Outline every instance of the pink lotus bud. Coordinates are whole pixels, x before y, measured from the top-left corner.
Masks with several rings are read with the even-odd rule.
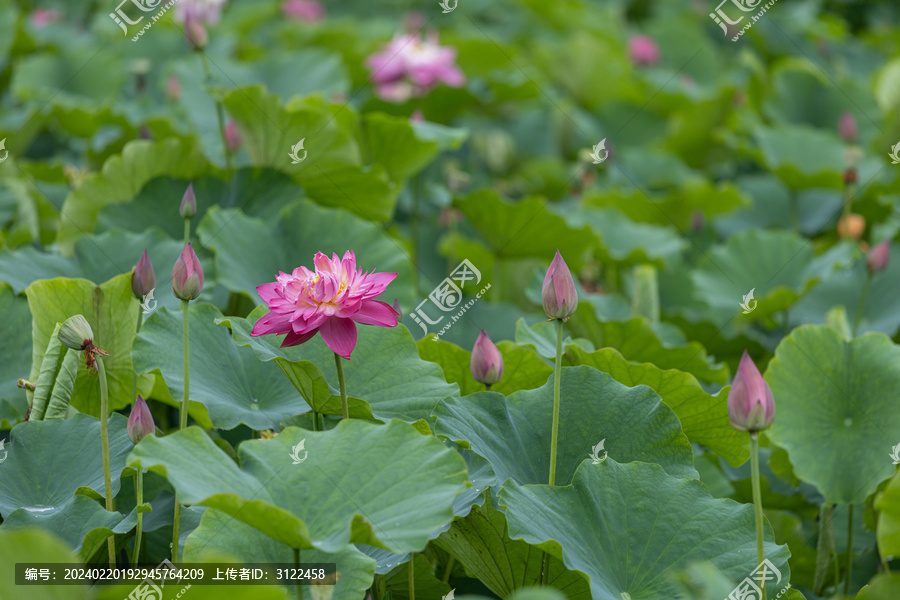
[[[498,382],[502,376],[504,364],[500,352],[496,346],[482,329],[473,347],[470,364],[470,369],[474,379],[479,382],[490,386]]]
[[[200,262],[190,243],[188,243],[176,261],[172,271],[171,280],[173,292],[180,300],[192,300],[198,298],[203,288],[204,276]]]
[[[199,51],[204,49],[208,43],[208,34],[200,21],[191,14],[188,14],[185,19],[184,28],[186,41],[191,49]]]
[[[754,432],[766,429],[772,424],[775,416],[775,407],[774,400],[771,390],[745,349],[743,354],[728,397],[728,409],[732,426],[738,430]]]
[[[642,66],[651,66],[657,64],[660,59],[660,53],[659,46],[653,38],[643,35],[635,35],[628,40],[627,47],[628,53],[632,61],[636,64]]]
[[[325,17],[325,10],[321,3],[316,0],[285,0],[281,6],[283,14],[288,17],[308,22],[315,22],[319,21]]]
[[[845,111],[842,115],[839,123],[838,130],[841,137],[846,143],[851,143],[855,142],[858,133],[858,129],[856,121],[851,112]]]
[[[169,76],[166,86],[166,92],[169,100],[173,102],[177,102],[180,97],[181,89],[179,80],[174,74]]]
[[[135,297],[139,300],[143,300],[145,296],[155,289],[156,283],[155,272],[146,250],[145,250],[133,270],[132,285],[132,290]]]
[[[190,183],[184,194],[181,202],[179,212],[183,219],[190,219],[197,214],[197,206],[196,197],[194,192],[192,183]]]
[[[705,215],[701,209],[696,209],[693,213],[691,217],[691,228],[695,233],[699,233],[704,228],[705,222]]]
[[[155,425],[149,407],[144,399],[138,395],[128,419],[127,428],[127,434],[132,443],[138,444],[144,437],[155,434]]]
[[[240,134],[237,124],[233,119],[229,119],[224,129],[225,144],[229,152],[234,152],[238,150],[242,144],[242,137]]]
[[[870,272],[874,274],[883,271],[888,266],[890,251],[890,239],[885,239],[878,244],[868,252],[866,260],[867,266]]]
[[[542,288],[542,301],[545,312],[550,320],[559,319],[565,321],[575,312],[578,302],[577,293],[572,275],[558,249],[545,277]]]

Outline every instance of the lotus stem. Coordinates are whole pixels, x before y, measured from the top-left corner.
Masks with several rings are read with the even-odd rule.
[[[142,540],[142,518],[143,514],[140,510],[143,503],[143,486],[142,467],[136,470],[135,480],[136,500],[137,511],[138,509],[137,518],[136,533],[134,547],[133,559],[132,563],[138,566]]]
[[[349,419],[349,410],[343,369],[341,357],[339,354],[335,353],[335,361],[338,377],[341,397],[342,417],[344,419]]]
[[[558,435],[560,404],[560,387],[562,355],[562,320],[556,318],[557,333],[557,337],[554,380],[554,395],[552,425],[551,448],[549,480],[549,485],[555,485],[556,468]]]
[[[220,135],[223,145],[223,150],[229,180],[232,172],[231,157],[231,153],[228,147],[227,139],[225,133],[225,128],[223,106],[219,100],[215,98],[216,112]],[[205,74],[205,83],[208,87],[212,80],[212,75],[209,67],[208,60],[205,54],[200,52]]]
[[[187,245],[190,241],[190,219],[184,219],[184,244]]]
[[[295,567],[299,570],[300,560],[300,551],[298,547],[293,549]],[[295,586],[296,592],[296,596],[297,600],[303,600],[304,596],[301,584],[297,583]]]
[[[184,376],[184,385],[182,405],[179,416],[179,430],[183,430],[187,427],[189,399],[190,372],[189,367],[189,300],[182,300],[183,324],[183,354]],[[174,512],[172,552],[173,562],[178,562],[178,557],[180,519],[180,506],[176,490]]]
[[[409,600],[415,600],[415,588],[414,565],[414,556],[411,552],[408,570],[409,578]]]
[[[109,451],[108,426],[108,415],[109,411],[108,390],[105,368],[102,358],[98,356],[95,359],[99,376],[101,401],[100,414],[102,455],[103,462],[106,510],[110,512],[114,510],[112,491]],[[107,539],[110,567],[115,568],[116,564],[115,541],[114,535],[110,535]]]
[[[855,316],[853,326],[852,335],[854,339],[857,336],[858,328],[869,291],[871,283],[872,276],[871,272],[867,270],[867,275]]]
[[[854,508],[853,504],[849,504],[848,513],[848,527],[847,550],[847,559],[846,576],[844,590],[844,595],[849,597],[849,592],[852,572],[853,558],[853,518]]]
[[[133,369],[132,386],[132,390],[131,394],[132,402],[136,401],[137,395],[137,375],[136,370]],[[136,330],[136,336],[140,331],[142,326],[143,316],[143,307],[139,305],[138,312],[138,318]]]
[[[761,491],[759,465],[759,459],[758,432],[750,431],[750,453],[751,467],[752,489],[756,521],[757,553],[757,564],[761,565],[764,560],[764,544],[763,510],[761,496]],[[766,596],[765,581],[762,581],[760,586],[761,590],[761,596],[760,600],[766,600]]]
[[[442,580],[444,583],[448,583],[451,573],[453,567],[455,563],[455,558],[451,555],[448,560]]]

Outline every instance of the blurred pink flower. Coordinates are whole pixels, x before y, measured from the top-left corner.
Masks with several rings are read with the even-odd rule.
[[[367,59],[367,65],[372,72],[371,80],[376,86],[376,94],[383,99],[395,102],[402,102],[414,96],[422,96],[441,83],[454,87],[461,87],[465,82],[465,76],[455,63],[457,51],[452,47],[442,47],[438,45],[437,34],[431,33],[424,40],[413,34],[398,34],[387,44],[382,52],[374,54]]]
[[[853,143],[856,139],[858,132],[857,123],[852,113],[846,110],[841,116],[838,127],[839,134],[846,143]]]
[[[180,83],[177,77],[173,74],[171,74],[168,79],[166,85],[166,92],[167,96],[172,102],[176,102],[179,100],[181,91]]]
[[[651,66],[657,64],[660,59],[660,53],[659,46],[653,38],[643,35],[634,35],[628,40],[627,47],[629,56],[634,63],[641,66]]]
[[[275,282],[260,285],[256,289],[271,311],[259,319],[252,329],[251,336],[287,334],[280,347],[294,346],[304,343],[320,332],[326,345],[337,354],[349,360],[357,341],[356,323],[392,327],[397,326],[397,315],[391,305],[374,299],[382,293],[398,274],[394,273],[365,273],[356,267],[355,252],[347,251],[341,261],[335,253],[331,259],[319,251],[314,258],[315,273],[302,265],[289,274],[280,271]]]
[[[224,129],[225,142],[228,150],[233,153],[239,149],[242,144],[242,137],[234,119],[229,119]]]
[[[57,21],[63,16],[58,10],[36,9],[30,13],[30,18],[32,25],[39,28],[44,27],[52,23]]]
[[[285,16],[296,19],[308,22],[316,22],[321,20],[325,17],[326,13],[324,6],[317,0],[285,0],[282,4],[282,11]]]
[[[224,5],[227,0],[181,0],[175,4],[175,11],[174,18],[177,23],[183,25],[190,17],[201,23],[209,25],[215,25],[219,23]]]

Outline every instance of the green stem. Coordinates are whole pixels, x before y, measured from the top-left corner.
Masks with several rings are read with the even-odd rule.
[[[491,389],[491,384],[485,384],[486,390],[486,391],[490,391]]]
[[[414,556],[411,552],[408,570],[409,582],[409,600],[415,600],[415,589],[414,566]]]
[[[847,550],[847,559],[846,576],[844,590],[844,595],[849,597],[849,592],[852,572],[853,556],[853,517],[854,507],[851,503],[848,510],[848,527]]]
[[[298,547],[293,549],[295,567],[299,570],[300,560],[300,551]],[[301,584],[297,583],[299,584],[295,584],[296,594],[297,600],[303,600],[303,592]]]
[[[550,555],[543,551],[542,556],[541,581],[541,584],[545,586],[548,585],[549,577],[549,571]]]
[[[184,219],[184,245],[186,246],[190,241],[190,219]]]
[[[555,484],[559,420],[560,404],[560,389],[562,354],[562,329],[563,325],[562,320],[556,319],[557,331],[557,337],[555,367],[554,378],[554,393],[552,425],[549,485],[554,486]]]
[[[757,564],[762,564],[764,560],[764,544],[763,510],[761,496],[761,492],[759,466],[759,458],[758,433],[755,431],[750,431],[750,449],[752,489],[756,518],[757,556]],[[761,600],[766,600],[765,582],[762,581],[760,586],[762,593]]]
[[[143,513],[139,511],[143,501],[143,494],[142,467],[136,471],[135,479],[136,499],[136,504],[138,508],[135,543],[134,543],[133,564],[138,566],[141,547],[142,535],[142,519]]]
[[[444,583],[448,583],[451,573],[453,567],[455,562],[455,558],[451,555],[448,560],[442,580]]]
[[[858,307],[855,315],[852,332],[853,337],[856,337],[864,306],[868,295],[872,277],[871,272],[867,270],[867,275]]]
[[[187,427],[188,415],[190,378],[189,363],[189,300],[182,300],[183,324],[183,354],[184,376],[184,385],[182,405],[179,416],[179,430],[183,430]],[[173,529],[172,556],[172,562],[177,563],[178,559],[179,532],[180,526],[180,504],[176,490]]]
[[[104,363],[101,356],[96,356],[96,362],[100,386],[101,405],[100,413],[102,455],[104,474],[105,498],[106,510],[112,512],[114,508],[112,493],[111,475],[109,454],[108,421],[109,406],[108,397],[108,389]],[[111,535],[107,539],[110,567],[114,569],[116,565],[115,544],[115,538]]]
[[[347,397],[344,374],[342,364],[341,356],[336,353],[334,354],[339,383],[341,398],[342,415],[343,419],[349,419],[349,411]]]
[[[314,411],[313,412],[313,430],[316,431],[320,431],[319,424],[318,413]]]
[[[132,390],[131,397],[133,402],[137,399],[137,375],[136,370],[133,370],[132,385]],[[139,305],[138,312],[138,318],[136,330],[136,334],[139,333],[142,326],[143,318],[143,307]]]
[[[417,265],[418,253],[419,218],[420,204],[420,196],[421,188],[419,174],[413,176],[411,189],[412,197],[412,210],[410,216],[411,247],[412,261],[414,267]],[[417,298],[420,294],[420,277],[418,268],[413,269],[414,279],[414,286]]]
[[[230,180],[232,171],[231,158],[231,153],[228,148],[225,130],[223,106],[219,100],[214,100],[216,107],[216,113],[225,159],[228,178]],[[202,62],[204,67],[205,77],[205,84],[208,88],[212,81],[212,77],[207,58],[205,54],[201,52]]]

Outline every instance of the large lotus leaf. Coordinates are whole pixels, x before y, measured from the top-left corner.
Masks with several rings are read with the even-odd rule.
[[[664,226],[646,223],[636,223],[614,208],[586,208],[568,215],[568,222],[574,227],[589,225],[600,239],[599,250],[601,256],[607,260],[628,265],[646,263],[651,263],[661,266],[673,261],[688,244],[678,236],[677,231],[669,226]]]
[[[503,258],[537,257],[550,261],[558,248],[572,269],[580,268],[584,251],[594,243],[594,237],[587,227],[569,227],[563,218],[554,214],[546,209],[547,201],[538,197],[528,197],[514,203],[504,200],[493,190],[483,190],[454,201],[455,206],[465,215],[498,257]]]
[[[382,113],[368,113],[362,117],[361,130],[364,149],[374,162],[384,165],[392,180],[401,181],[415,174],[425,167],[438,154],[438,145],[434,142],[422,140],[417,135],[409,119],[390,116]]]
[[[394,297],[407,305],[413,302],[412,266],[406,253],[398,241],[391,238],[379,227],[344,211],[320,207],[308,201],[299,201],[283,209],[275,224],[247,216],[234,209],[211,208],[199,226],[197,232],[204,246],[216,251],[216,267],[220,283],[232,291],[245,293],[256,302],[259,298],[255,287],[274,280],[280,270],[289,273],[301,264],[311,268],[314,255],[320,251],[330,256],[335,252],[341,258],[348,249],[355,250],[358,266],[365,271],[398,272],[398,277],[390,286],[384,297],[391,303]]]
[[[642,318],[634,318],[624,321],[599,321],[592,306],[582,303],[568,322],[570,329],[580,336],[588,339],[598,348],[608,347],[615,348],[629,361],[641,363],[652,363],[662,369],[676,369],[691,373],[701,381],[725,384],[728,379],[728,368],[723,364],[713,362],[701,344],[694,342],[671,344],[661,338],[648,322]]]
[[[507,341],[501,341],[496,344],[504,361],[503,377],[490,390],[507,395],[519,390],[537,388],[545,383],[554,370],[540,356],[531,350]],[[484,390],[485,385],[474,380],[471,374],[471,353],[453,344],[440,340],[435,341],[431,338],[424,338],[417,342],[420,355],[423,359],[440,364],[447,382],[460,385],[459,395],[463,396]]]
[[[869,274],[863,261],[860,260],[850,268],[841,270],[818,284],[809,294],[800,300],[791,309],[790,318],[795,324],[824,323],[826,314],[833,306],[841,305],[845,307],[851,326],[859,310],[859,305],[862,300],[862,292]],[[900,292],[900,261],[891,260],[885,270],[872,276],[869,289],[860,315],[857,334],[875,331],[894,336],[900,328],[900,311],[895,300]],[[891,248],[891,255],[900,257],[900,245],[894,244]]]
[[[846,343],[831,326],[798,327],[779,344],[765,374],[776,401],[776,418],[769,432],[771,440],[787,450],[797,477],[816,486],[829,503],[861,503],[896,470],[888,458],[890,448],[900,440],[900,413],[893,408],[895,390],[900,389],[900,349],[881,333],[870,333]]]
[[[17,563],[68,563],[75,567],[79,562],[63,541],[51,533],[41,529],[36,528],[25,530],[12,530],[0,529],[0,597],[12,599],[25,596],[30,600],[88,600],[92,597],[87,586],[59,585],[30,585],[25,588],[15,584],[15,569]]]
[[[104,164],[101,172],[88,175],[84,180],[64,201],[57,240],[61,252],[65,255],[71,255],[77,238],[92,231],[99,212],[103,206],[132,200],[147,182],[160,175],[188,179],[198,176],[209,167],[195,143],[177,138],[157,142],[138,140],[127,143],[121,154],[108,159]]]
[[[870,583],[863,587],[856,596],[856,600],[894,600],[900,596],[900,574],[893,574],[880,574],[875,576]]]
[[[807,240],[790,231],[767,231],[751,230],[730,236],[726,244],[709,250],[692,276],[696,297],[708,306],[711,320],[718,324],[723,324],[742,314],[741,299],[753,289],[755,302],[748,301],[753,310],[746,318],[759,319],[787,309],[817,281],[810,268],[814,250]]]
[[[702,482],[668,476],[659,465],[637,462],[622,464],[610,459],[601,464],[581,463],[570,486],[523,485],[508,481],[500,491],[500,501],[505,504],[510,536],[561,556],[567,568],[583,572],[590,578],[593,600],[622,600],[626,595],[633,600],[654,600],[675,597],[666,574],[700,560],[709,560],[733,581],[741,581],[752,574],[757,565],[754,509],[751,505],[741,505],[727,499],[712,499]],[[766,529],[765,555],[781,572],[783,581],[789,581],[788,548],[774,545],[771,529]],[[775,586],[770,581],[770,593],[774,598]],[[564,507],[549,512],[548,507]]]
[[[844,155],[843,148],[834,133],[800,126],[791,126],[783,124],[776,128],[758,127],[754,130],[762,160],[768,169],[776,174],[792,189],[815,188],[825,188],[838,189],[842,186],[841,175],[844,165]]]
[[[29,325],[30,311],[26,300],[18,296],[7,285],[0,285],[0,314],[4,315],[0,327],[0,337],[4,342],[0,352],[0,364],[4,365],[5,376],[0,380],[0,428],[13,425],[27,413],[29,404],[25,390],[17,388],[17,378],[28,376],[31,362],[30,354],[31,338],[31,329]]]
[[[555,321],[540,321],[529,326],[524,319],[519,319],[516,324],[516,343],[522,346],[533,348],[538,354],[551,362],[555,361],[557,338],[557,326]],[[581,339],[576,341],[567,335],[564,328],[563,333],[564,337],[562,343],[563,347],[573,344],[580,344],[588,351],[594,351],[593,347],[587,340]]]
[[[349,404],[358,406],[359,414],[385,420],[395,418],[411,422],[430,418],[432,409],[441,399],[458,394],[456,386],[446,383],[438,367],[420,358],[410,332],[402,325],[392,328],[363,325],[357,325],[358,338],[351,360],[344,363],[345,382]],[[253,324],[267,310],[261,305],[245,319],[230,317],[219,320],[220,325],[230,326],[235,345],[251,347],[260,361],[273,361],[281,368],[308,403],[320,412],[340,414],[339,384],[333,353],[319,335],[299,346],[281,348],[282,335],[250,336]]]
[[[896,474],[881,496],[877,498],[875,507],[878,511],[877,534],[878,549],[881,556],[900,556],[900,474]]]
[[[139,304],[133,295],[131,287],[131,272],[113,278],[98,286],[88,280],[63,278],[35,281],[25,291],[33,318],[32,329],[33,353],[30,381],[35,382],[50,336],[57,325],[72,316],[82,314],[93,330],[95,345],[110,354],[102,358],[106,372],[110,410],[121,409],[131,404],[133,371],[131,352],[139,311]],[[100,387],[98,375],[89,373],[86,368],[80,366],[71,399],[71,406],[84,413],[100,417]]]
[[[213,426],[223,429],[232,429],[241,423],[258,430],[278,428],[281,421],[291,416],[307,412],[309,407],[274,365],[258,361],[253,354],[230,343],[228,331],[214,322],[223,315],[213,306],[205,303],[191,303],[189,308],[190,370],[190,401],[204,405]],[[184,376],[182,344],[183,332],[183,315],[164,308],[156,311],[144,324],[136,339],[134,348],[135,370],[140,373],[152,372],[161,374],[173,398],[181,399],[184,388]]]
[[[621,462],[642,461],[661,464],[671,474],[683,477],[697,477],[690,445],[676,416],[650,388],[629,388],[615,381],[607,374],[586,366],[564,368],[562,372],[556,483],[563,486],[570,481],[578,465],[590,458],[594,447],[605,439],[605,444],[597,455],[602,459],[605,452]],[[488,459],[501,483],[510,477],[521,484],[546,482],[549,475],[553,404],[553,378],[537,390],[519,391],[506,398],[496,392],[481,392],[464,397],[447,399],[436,407],[436,433],[458,441],[465,441],[474,452]]]
[[[734,466],[739,466],[749,459],[748,437],[731,426],[727,408],[727,388],[715,396],[706,393],[694,376],[688,373],[674,369],[663,370],[651,363],[636,364],[628,361],[614,348],[605,348],[589,353],[574,344],[565,347],[564,364],[587,365],[609,374],[618,382],[630,387],[645,385],[654,390],[673,411],[681,423],[684,433],[691,442],[706,446]]]
[[[312,432],[288,426],[274,439],[242,442],[238,450],[243,470],[198,428],[192,427],[162,438],[145,438],[131,453],[129,465],[147,468],[165,475],[176,489],[184,504],[200,504],[226,512],[290,547],[336,552],[350,543],[362,543],[396,552],[422,551],[434,531],[453,518],[452,501],[467,486],[464,459],[431,436],[424,436],[411,426],[393,419],[387,426],[347,419],[328,432]],[[295,465],[293,448],[304,441],[305,460]],[[200,461],[205,467],[199,472],[196,466]]]
[[[225,562],[224,557],[230,557],[233,562],[250,562],[293,563],[293,550],[256,529],[219,510],[209,509],[204,514],[199,525],[188,537],[183,556],[184,562]],[[350,544],[334,553],[327,553],[320,550],[306,549],[300,552],[301,563],[335,563],[340,576],[336,582],[331,600],[359,600],[373,582],[375,562]]]
[[[524,586],[538,583],[541,576],[543,553],[536,548],[520,540],[511,540],[507,533],[507,523],[503,514],[488,503],[473,510],[465,518],[455,520],[449,530],[441,535],[435,543],[456,557],[468,572],[472,574],[498,596],[505,597]],[[551,586],[565,591],[565,597],[583,600],[590,600],[589,582],[578,572],[567,570],[558,558],[551,556],[548,582]]]

